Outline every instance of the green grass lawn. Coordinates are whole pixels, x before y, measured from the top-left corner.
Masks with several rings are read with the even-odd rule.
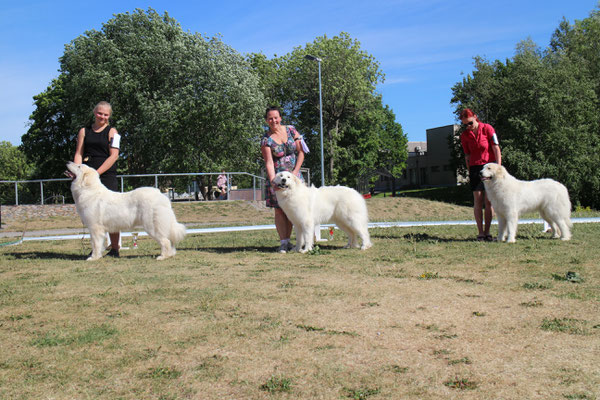
[[[541,232],[541,225],[521,225],[516,244],[476,242],[474,226],[453,226],[370,229],[374,246],[366,251],[342,249],[346,237],[336,229],[333,240],[319,243],[319,249],[309,254],[277,254],[276,231],[262,231],[188,235],[173,258],[158,263],[159,246],[150,238],[140,238],[137,250],[122,250],[122,258],[84,262],[90,248],[88,240],[30,241],[0,249],[0,399],[418,399],[599,399],[600,382],[600,272],[598,268],[600,224],[575,224],[571,241],[554,240]],[[368,202],[372,220],[405,220],[470,216],[471,208],[418,199],[386,197]],[[177,217],[187,223],[244,223],[240,215],[245,211],[252,223],[273,221],[271,211],[236,203],[176,206]]]

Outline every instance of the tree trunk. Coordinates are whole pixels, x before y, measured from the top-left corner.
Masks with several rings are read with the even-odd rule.
[[[205,185],[205,181],[204,176],[200,175],[202,176],[197,176],[197,177],[196,181],[200,192],[202,196],[205,201],[208,199],[207,194],[207,189]]]

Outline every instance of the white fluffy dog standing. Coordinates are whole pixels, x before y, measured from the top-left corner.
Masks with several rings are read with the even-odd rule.
[[[569,240],[571,236],[570,228],[573,226],[570,219],[571,205],[567,188],[560,183],[551,179],[542,179],[531,181],[521,181],[510,175],[504,167],[495,163],[487,163],[479,174],[485,186],[485,191],[497,215],[498,223],[498,240],[514,244],[517,231],[518,219],[521,214],[528,212],[538,211],[543,219],[552,227],[554,239],[559,237],[563,240]]]
[[[161,260],[174,256],[176,252],[175,245],[183,239],[186,233],[185,226],[177,222],[169,200],[158,189],[150,187],[142,187],[126,193],[113,192],[103,185],[96,170],[86,165],[69,162],[67,166],[67,173],[72,178],[71,189],[75,202],[77,211],[83,223],[90,231],[92,254],[87,260],[96,260],[102,257],[106,233],[132,229],[137,226],[143,227],[146,232],[160,244],[161,253],[157,260]]]
[[[275,191],[278,203],[289,219],[293,224],[296,231],[296,250],[303,253],[313,249],[314,233],[317,226],[328,221],[333,222],[349,236],[347,247],[359,247],[364,251],[372,246],[368,230],[368,213],[365,200],[358,192],[350,188],[342,186],[327,186],[316,189],[314,186],[308,187],[298,177],[287,171],[277,173],[274,182],[280,189]],[[360,238],[362,245],[358,242]]]

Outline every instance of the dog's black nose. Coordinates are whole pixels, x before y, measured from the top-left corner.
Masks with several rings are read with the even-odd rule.
[[[286,181],[285,177],[284,179],[283,177],[281,180],[282,183],[285,183]]]

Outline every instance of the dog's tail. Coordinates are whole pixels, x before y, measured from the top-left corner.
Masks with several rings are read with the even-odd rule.
[[[178,223],[174,221],[171,227],[169,235],[169,239],[174,247],[176,245],[185,237],[186,233],[186,229],[184,224]]]

